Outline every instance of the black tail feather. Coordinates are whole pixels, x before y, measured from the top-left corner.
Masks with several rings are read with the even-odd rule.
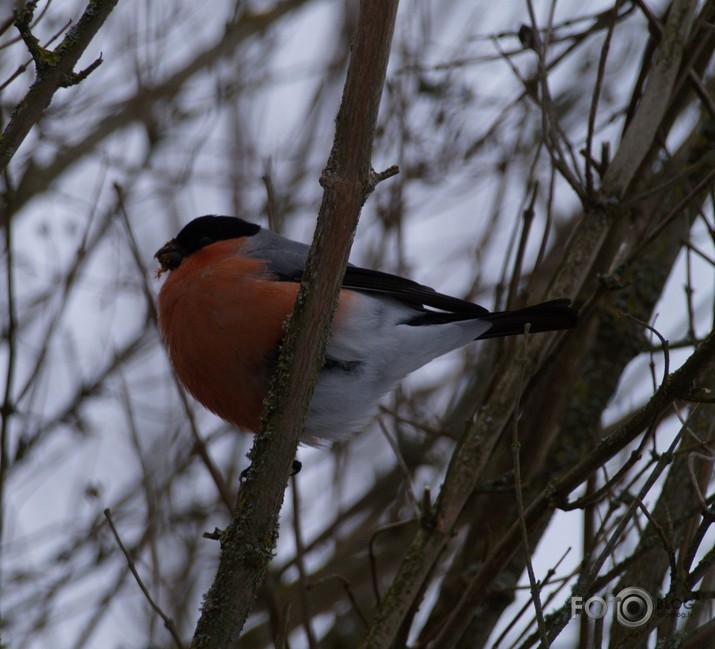
[[[493,312],[479,318],[492,323],[492,327],[478,339],[524,334],[525,324],[530,324],[530,333],[545,332],[572,328],[577,325],[578,317],[577,312],[570,306],[570,299],[556,299],[514,311]]]

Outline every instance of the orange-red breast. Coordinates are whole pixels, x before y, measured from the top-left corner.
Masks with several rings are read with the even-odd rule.
[[[201,404],[237,427],[256,432],[270,376],[274,368],[285,319],[292,310],[309,248],[240,218],[224,216],[205,216],[195,219],[155,254],[163,271],[171,271],[158,296],[159,327],[178,378]],[[370,415],[377,400],[410,373],[439,356],[477,339],[520,334],[528,322],[532,333],[575,327],[577,315],[564,298],[513,311],[491,312],[476,304],[443,294],[402,277],[349,265],[345,275],[324,364],[318,379],[305,428],[304,441],[311,443],[341,438],[359,429]]]

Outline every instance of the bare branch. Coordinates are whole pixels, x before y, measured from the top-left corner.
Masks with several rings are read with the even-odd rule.
[[[30,31],[30,25],[36,2],[28,2],[23,11],[16,17],[16,24],[35,61],[37,72],[36,80],[21,103],[16,108],[0,139],[0,170],[4,170],[34,124],[38,122],[45,110],[49,106],[54,93],[61,87],[79,83],[101,63],[101,58],[79,73],[73,71],[80,57],[114,8],[119,0],[91,0],[77,24],[71,28],[61,43],[52,52],[41,48],[38,41]]]
[[[623,196],[655,140],[657,131],[672,101],[672,91],[677,80],[685,44],[692,25],[698,3],[693,0],[675,0],[670,8],[668,19],[658,48],[645,92],[641,98],[633,118],[613,159],[603,179],[603,184],[607,192]]]

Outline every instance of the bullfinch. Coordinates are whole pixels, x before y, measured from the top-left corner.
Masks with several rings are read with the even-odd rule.
[[[176,375],[192,395],[208,409],[235,426],[257,433],[271,374],[276,365],[285,320],[293,310],[309,247],[237,217],[208,215],[194,219],[156,253],[161,272],[170,272],[158,295],[158,323]],[[349,264],[345,273],[329,341],[301,440],[312,445],[343,438],[363,427],[378,399],[396,386],[402,378],[439,356],[475,340],[521,334],[528,322],[531,333],[574,328],[578,318],[568,299],[558,299],[514,311],[493,312],[468,301],[445,295],[406,278]]]

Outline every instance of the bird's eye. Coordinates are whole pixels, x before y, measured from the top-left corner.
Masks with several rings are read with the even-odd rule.
[[[214,242],[212,238],[207,236],[204,237],[200,239],[200,247],[204,247],[209,245],[213,243]]]

